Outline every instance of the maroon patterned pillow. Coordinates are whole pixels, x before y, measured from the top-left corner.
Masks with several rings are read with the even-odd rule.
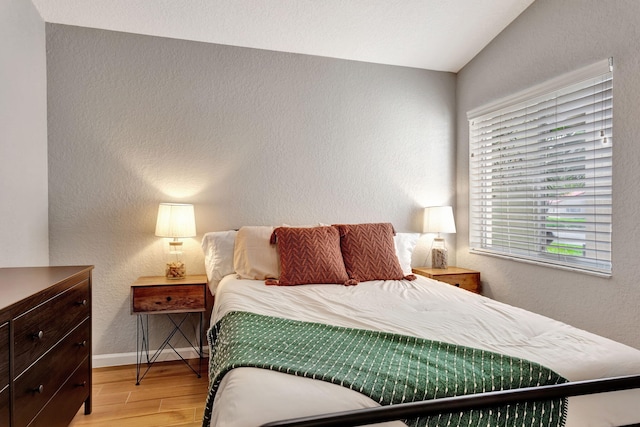
[[[369,224],[357,224],[335,225],[339,230],[342,255],[349,278],[357,281],[382,280],[399,280],[404,279],[415,280],[415,276],[411,275],[405,277],[395,251],[394,236],[395,232],[391,223],[371,223]]]
[[[279,227],[274,230],[271,239],[272,244],[276,243],[280,261],[280,275],[279,280],[268,280],[264,283],[271,285],[333,284],[355,284],[350,281],[345,268],[340,248],[340,237],[337,229],[329,226],[302,228],[292,227]]]

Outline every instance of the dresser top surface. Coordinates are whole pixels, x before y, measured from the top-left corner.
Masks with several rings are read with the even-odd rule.
[[[92,270],[94,266],[54,266],[52,267],[26,267],[0,268],[0,310],[10,306],[22,300],[62,282],[74,276],[83,274]]]

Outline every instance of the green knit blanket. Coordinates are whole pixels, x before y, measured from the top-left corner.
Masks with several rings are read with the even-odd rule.
[[[382,405],[386,405],[491,391],[562,383],[567,381],[554,372],[536,363],[491,352],[403,335],[340,327],[316,323],[297,321],[245,312],[230,312],[208,331],[208,337],[211,344],[209,371],[210,383],[203,424],[209,426],[214,398],[222,378],[227,372],[236,367],[257,367],[334,383],[365,394]],[[402,421],[411,426],[564,426],[567,402],[562,399],[504,406],[485,410],[474,410]]]

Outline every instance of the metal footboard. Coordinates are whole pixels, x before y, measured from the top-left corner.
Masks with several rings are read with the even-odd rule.
[[[543,400],[640,388],[640,375],[570,382],[560,384],[483,393],[392,405],[291,419],[266,423],[261,427],[314,427],[357,426],[418,417],[482,408],[488,408],[528,401],[538,401]]]

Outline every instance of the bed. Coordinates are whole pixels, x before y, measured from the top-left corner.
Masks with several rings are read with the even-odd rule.
[[[326,378],[318,379],[318,373],[309,376],[240,364],[222,374],[213,371],[216,352],[221,353],[221,325],[234,316],[249,316],[261,326],[275,319],[280,323],[336,329],[408,337],[449,345],[456,349],[472,349],[546,368],[559,377],[555,382],[584,380],[640,374],[640,351],[560,322],[421,276],[410,277],[411,252],[419,235],[407,233],[390,234],[394,256],[403,276],[392,279],[358,280],[355,286],[309,282],[299,286],[287,286],[285,280],[291,269],[291,257],[281,252],[273,231],[284,227],[244,227],[237,231],[207,233],[202,241],[210,288],[215,298],[209,334],[211,349],[211,384],[203,426],[259,426],[272,421],[381,406],[379,401],[349,387],[338,385]],[[622,426],[640,423],[640,389],[633,389],[606,393],[570,397],[554,410],[559,413],[559,424],[571,427],[598,426]],[[376,259],[389,258],[389,239],[385,238],[387,249],[369,256]],[[348,278],[369,279],[366,274],[349,271]],[[406,426],[402,420],[379,425]],[[442,420],[428,425],[447,425],[448,417]],[[314,257],[331,251],[324,247]],[[350,354],[348,360],[356,360],[358,356]],[[378,243],[367,241],[367,247]],[[304,342],[315,342],[312,337]]]

